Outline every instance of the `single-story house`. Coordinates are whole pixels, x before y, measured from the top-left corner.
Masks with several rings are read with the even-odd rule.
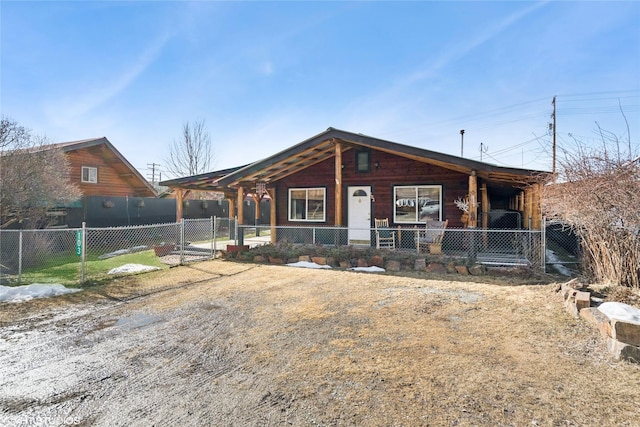
[[[388,218],[391,225],[401,227],[423,224],[428,219],[449,220],[449,227],[491,227],[491,212],[519,212],[519,227],[541,228],[542,220],[540,202],[541,178],[548,172],[503,167],[393,142],[352,132],[330,128],[323,132],[269,157],[241,167],[165,181],[160,184],[173,188],[178,198],[177,217],[181,217],[181,197],[188,190],[221,191],[230,202],[230,215],[242,218],[243,201],[248,194],[258,201],[267,194],[271,200],[271,226],[315,225],[322,226],[341,226],[356,230],[370,229],[375,218]],[[468,218],[463,222],[462,213],[455,201],[468,200]],[[349,243],[370,239],[367,232],[362,236],[349,236]]]

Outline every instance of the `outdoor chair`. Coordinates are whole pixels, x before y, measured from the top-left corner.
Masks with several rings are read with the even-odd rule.
[[[384,248],[391,249],[395,249],[395,240],[396,232],[389,227],[389,222],[388,218],[381,219],[375,218],[376,247],[377,249]]]
[[[418,253],[424,250],[428,250],[431,254],[437,254],[441,253],[441,245],[448,222],[448,220],[442,221],[428,220],[425,225],[425,229],[418,229],[416,233],[416,248]]]

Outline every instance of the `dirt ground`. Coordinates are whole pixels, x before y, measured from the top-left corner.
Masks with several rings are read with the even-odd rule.
[[[640,426],[640,367],[624,362],[612,362],[597,332],[565,312],[552,284],[515,286],[484,278],[484,283],[429,279],[425,274],[401,276],[235,263],[217,260],[123,279],[76,294],[19,304],[0,304],[0,426],[66,425],[131,426],[344,426]]]

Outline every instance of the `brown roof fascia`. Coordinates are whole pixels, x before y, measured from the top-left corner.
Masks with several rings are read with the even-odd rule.
[[[360,146],[371,148],[423,162],[440,166],[448,169],[470,174],[473,170],[481,177],[491,180],[526,184],[537,181],[540,175],[550,172],[496,166],[477,161],[415,147],[350,132],[329,128],[328,130],[267,158],[248,165],[220,178],[217,183],[220,186],[228,186],[235,187],[245,181],[252,179],[270,181],[277,180],[296,172],[302,168],[288,169],[282,173],[277,173],[278,168],[283,167],[291,158],[314,149],[318,145],[329,142],[333,143],[340,142],[349,147]],[[299,165],[306,167],[311,166],[300,160]]]

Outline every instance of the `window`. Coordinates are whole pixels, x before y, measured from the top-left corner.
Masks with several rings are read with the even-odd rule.
[[[325,221],[325,202],[326,190],[323,188],[310,188],[306,189],[289,189],[289,221],[313,221],[320,222]]]
[[[82,173],[81,182],[88,183],[97,183],[98,181],[98,170],[96,167],[92,167],[82,166]]]
[[[369,157],[370,152],[367,150],[357,150],[356,153],[356,172],[370,172],[370,155]]]
[[[438,185],[426,185],[422,186],[394,186],[394,222],[399,223],[415,223],[424,222],[428,220],[442,220],[442,186]]]

